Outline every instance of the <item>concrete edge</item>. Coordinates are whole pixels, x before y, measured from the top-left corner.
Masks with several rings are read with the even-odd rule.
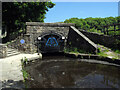
[[[108,57],[104,57],[99,55],[89,54],[81,54],[69,53],[65,53],[65,56],[73,58],[86,59],[93,59],[101,61],[105,61],[111,63],[120,65],[120,59],[113,59]]]
[[[25,59],[26,58],[30,61],[34,59],[42,59],[42,54],[40,52],[38,56],[38,53],[33,53],[35,54],[28,54],[29,55],[34,56],[32,57],[27,56],[27,53],[26,55],[25,55],[20,59]]]

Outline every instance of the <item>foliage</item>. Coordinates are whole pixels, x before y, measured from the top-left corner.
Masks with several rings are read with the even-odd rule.
[[[101,56],[104,57],[112,57],[112,60],[119,59],[120,57],[119,58],[120,51],[118,50],[113,50],[115,51],[109,50],[109,49],[104,47],[103,45],[101,49],[100,47],[98,48],[99,52],[96,54]],[[104,49],[103,51],[102,49],[103,47]],[[108,52],[110,53],[107,53]]]
[[[96,54],[102,56],[104,57],[107,57],[108,55],[103,52],[100,52]]]
[[[24,83],[27,78],[28,80],[29,75],[25,69],[24,67],[26,64],[28,60],[25,56],[25,59],[24,60],[22,59],[21,58],[22,70],[24,81]]]
[[[28,80],[29,75],[25,69],[22,70],[24,81],[24,83],[27,78]]]
[[[69,48],[65,48],[64,51],[66,53],[68,52],[73,53],[80,53],[89,54],[91,53],[84,51],[86,50],[77,49],[79,48],[70,47]]]
[[[104,33],[102,29],[104,28],[102,27],[110,24],[113,24],[120,23],[120,16],[118,17],[113,17],[99,18],[93,18],[91,17],[83,19],[82,18],[78,19],[80,18],[73,18],[67,19],[63,22],[66,23],[75,23],[76,24],[76,28],[88,31],[89,32],[96,32],[102,34]],[[108,30],[114,30],[114,26],[110,26],[112,27],[108,27]],[[119,31],[115,33],[116,35],[120,35],[120,31]],[[110,35],[114,35],[114,32],[115,31],[109,33]],[[115,28],[118,29],[118,27]]]
[[[115,50],[116,53],[120,54],[120,50]]]
[[[21,30],[25,30],[25,22],[44,22],[46,12],[50,10],[48,9],[54,7],[55,4],[51,2],[3,2],[2,5],[2,21],[3,25],[7,27],[7,37],[9,37],[11,33],[15,32],[19,32],[19,29],[21,33]]]

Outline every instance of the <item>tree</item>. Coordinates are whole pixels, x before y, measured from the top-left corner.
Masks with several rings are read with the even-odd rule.
[[[7,39],[10,35],[10,33],[18,31],[23,28],[25,28],[25,22],[44,22],[46,12],[50,9],[48,8],[53,8],[55,4],[51,2],[3,2],[2,5],[2,21],[3,25],[7,26]]]
[[[120,23],[120,16],[118,17],[113,17],[99,18],[94,18],[90,17],[85,19],[79,18],[81,19],[77,18],[71,18],[64,21],[66,23],[75,23],[76,24],[76,28],[81,29],[83,29],[87,31],[98,32],[96,31],[101,30],[102,32],[103,26],[104,26],[112,24]],[[115,27],[108,27],[108,31],[110,28],[110,30],[114,28]],[[120,26],[119,27],[120,29]]]

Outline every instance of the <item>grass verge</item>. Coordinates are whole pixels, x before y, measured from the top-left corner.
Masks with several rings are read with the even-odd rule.
[[[27,80],[29,76],[30,76],[25,69],[25,66],[28,60],[26,57],[25,59],[21,59],[22,69],[22,70],[24,81],[25,82],[26,78]]]

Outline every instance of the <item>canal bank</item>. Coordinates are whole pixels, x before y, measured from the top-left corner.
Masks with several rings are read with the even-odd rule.
[[[1,76],[3,78],[0,78],[0,82],[2,82],[2,88],[15,88],[20,89],[24,87],[23,80],[24,80],[23,76],[21,63],[21,59],[28,58],[28,60],[34,60],[40,58],[38,59],[42,59],[42,54],[39,54],[39,56],[36,52],[35,54],[21,54],[9,57],[2,59],[0,59],[0,62],[2,66],[1,66],[0,70]]]
[[[112,58],[108,56],[109,57],[99,56],[101,55],[88,54],[74,53],[68,53],[70,52],[66,53],[65,52],[65,56],[74,58],[85,59],[92,60],[92,59],[100,61],[106,61],[106,62],[115,64],[120,65],[120,59],[118,59]]]
[[[20,71],[22,70],[21,61],[22,57],[24,61],[26,58],[28,63],[29,61],[30,63],[29,63],[25,66],[34,67],[40,66],[41,67],[45,66],[43,67],[48,67],[49,65],[49,63],[53,63],[58,62],[63,63],[63,62],[67,63],[71,62],[75,63],[80,62],[78,63],[83,62],[83,65],[81,64],[79,64],[83,66],[86,65],[84,64],[85,62],[91,64],[96,64],[110,66],[120,67],[119,62],[118,60],[118,62],[116,60],[113,62],[111,62],[111,60],[113,61],[113,59],[102,57],[98,55],[88,54],[83,54],[67,53],[61,53],[57,54],[57,53],[52,54],[48,55],[50,54],[46,54],[44,55],[43,53],[43,58],[42,58],[42,54],[38,55],[37,53],[35,54],[21,54],[14,56],[3,59],[5,60],[0,60],[1,63],[3,63],[2,66],[2,77],[3,77],[1,81],[2,81],[3,85],[2,84],[3,88],[24,88],[24,84],[23,83],[24,79],[23,76],[23,72]],[[38,71],[32,69],[32,68],[30,70],[28,67],[27,67],[29,70],[27,71],[30,75],[31,77],[31,75],[35,77],[36,77]],[[58,67],[59,63],[57,66],[56,63],[54,67],[53,65],[53,68],[56,67]],[[34,81],[33,79],[33,77],[30,81],[31,82],[32,79],[32,82]],[[38,60],[38,58],[39,58],[43,60]],[[71,64],[71,67],[75,66]],[[31,73],[28,71],[31,70],[32,73]],[[57,69],[53,69],[53,72],[55,70]],[[28,81],[30,80],[25,80],[28,82],[30,82]],[[51,56],[53,56],[52,60],[51,57]],[[32,62],[33,65],[31,66],[31,64]],[[117,62],[118,63],[114,63],[115,62]],[[42,77],[41,77],[41,78],[45,79]],[[58,68],[57,70],[59,70]],[[40,73],[39,75],[41,75]],[[73,58],[70,58],[71,57]],[[5,68],[6,67],[8,68]],[[64,75],[64,72],[63,73]]]
[[[24,67],[30,76],[31,77],[26,80],[26,84],[27,84],[29,88],[120,88],[120,75],[119,77],[120,71],[120,65],[112,64],[105,61],[101,61],[92,59],[86,59],[72,58],[60,55],[51,55],[53,56],[48,55],[44,55],[42,60],[41,61],[37,60],[33,63],[27,63],[29,64]]]

